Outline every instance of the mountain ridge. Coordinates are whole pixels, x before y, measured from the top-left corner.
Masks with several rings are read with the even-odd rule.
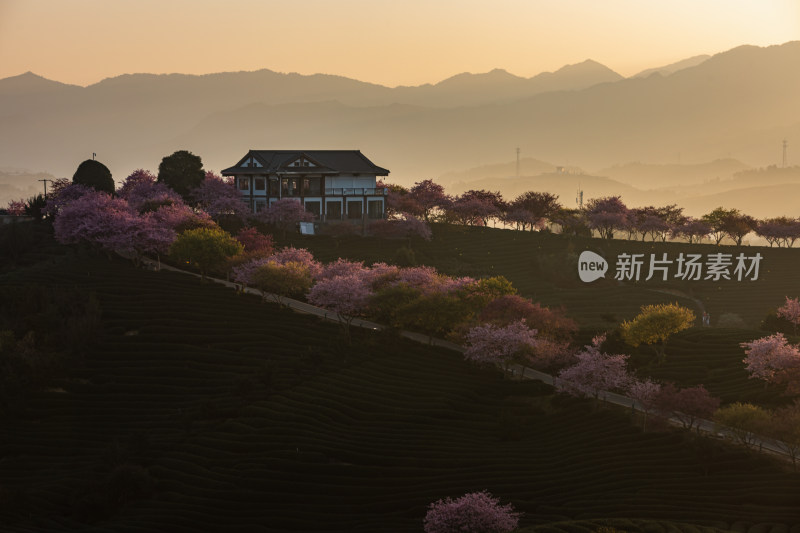
[[[596,71],[610,77],[604,66],[591,60],[527,79],[498,71],[490,77],[512,82],[499,91],[481,89],[475,84],[444,91],[431,84],[410,88],[388,88],[333,75],[280,74],[266,69],[241,74],[183,75],[126,75],[86,87],[49,85],[57,94],[12,94],[8,78],[0,81],[0,158],[6,166],[46,170],[56,175],[71,175],[79,162],[94,152],[120,177],[139,167],[155,168],[162,157],[181,148],[200,154],[208,168],[226,168],[249,147],[309,146],[315,148],[356,147],[392,172],[392,178],[406,184],[427,176],[507,158],[519,146],[524,154],[562,167],[605,168],[626,161],[706,161],[729,157],[763,166],[776,162],[782,139],[800,135],[800,111],[795,100],[800,88],[800,74],[790,66],[800,64],[800,40],[777,46],[735,48],[667,76],[619,79],[609,82],[595,75],[585,88],[567,76],[545,89],[519,88],[541,77]],[[32,73],[20,79],[38,86],[48,84]],[[482,75],[469,75],[458,80],[479,81]]]

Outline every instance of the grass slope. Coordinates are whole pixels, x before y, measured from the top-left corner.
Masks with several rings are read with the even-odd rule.
[[[456,354],[369,332],[359,332],[352,348],[337,343],[337,327],[177,274],[145,272],[118,261],[66,255],[45,265],[17,270],[0,277],[0,283],[76,287],[96,293],[102,307],[104,333],[61,388],[31,394],[19,416],[4,421],[0,449],[0,522],[4,531],[419,531],[429,501],[485,488],[526,513],[522,525],[542,531],[591,531],[615,518],[628,531],[710,531],[699,526],[740,531],[800,531],[800,479],[766,460],[679,433],[641,433],[618,411],[593,412],[589,403],[556,397],[543,384],[503,381],[497,374],[469,366]]]

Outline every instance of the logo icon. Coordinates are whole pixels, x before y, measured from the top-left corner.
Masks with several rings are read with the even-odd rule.
[[[608,269],[608,263],[602,256],[590,251],[585,251],[580,254],[578,262],[578,273],[581,281],[589,283],[604,277]]]

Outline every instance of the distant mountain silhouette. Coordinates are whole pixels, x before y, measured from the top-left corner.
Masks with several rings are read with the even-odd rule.
[[[710,55],[698,55],[683,60],[660,67],[647,69],[638,73],[630,77],[639,78],[648,77],[653,74],[657,73],[663,76],[667,76],[681,70],[699,65],[711,57]]]
[[[524,154],[559,165],[602,168],[628,161],[669,162],[679,154],[684,162],[734,158],[757,166],[779,161],[781,139],[800,139],[800,68],[800,41],[764,48],[744,46],[716,55],[695,66],[678,70],[668,76],[623,79],[599,63],[588,61],[526,79],[498,70],[483,74],[462,74],[429,86],[391,88],[330,75],[281,74],[267,70],[198,76],[134,74],[107,79],[85,88],[60,84],[29,74],[0,80],[0,160],[4,165],[52,172],[58,176],[71,176],[79,162],[95,153],[119,180],[139,166],[155,170],[162,157],[182,148],[202,156],[207,169],[225,169],[250,148],[359,148],[378,164],[392,170],[389,180],[407,183],[492,161],[510,160],[518,146]],[[668,177],[659,177],[658,187],[670,185]]]
[[[719,159],[712,162],[699,164],[645,164],[636,162],[613,166],[596,172],[597,175],[604,176],[639,187],[655,184],[668,184],[672,186],[698,185],[708,181],[731,180],[736,173],[748,170],[749,166],[735,159]]]
[[[507,163],[503,163],[484,165],[466,170],[449,172],[437,178],[436,182],[446,186],[454,183],[497,178],[507,178],[516,177],[517,168],[516,161],[512,161]],[[520,176],[531,176],[556,172],[556,165],[533,158],[521,157],[519,163],[519,170]]]

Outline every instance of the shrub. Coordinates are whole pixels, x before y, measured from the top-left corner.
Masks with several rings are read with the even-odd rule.
[[[498,498],[493,497],[489,492],[481,492],[469,493],[455,500],[448,498],[430,504],[429,509],[424,520],[424,533],[503,533],[511,531],[517,527],[521,513],[514,511],[512,504],[501,505]]]

